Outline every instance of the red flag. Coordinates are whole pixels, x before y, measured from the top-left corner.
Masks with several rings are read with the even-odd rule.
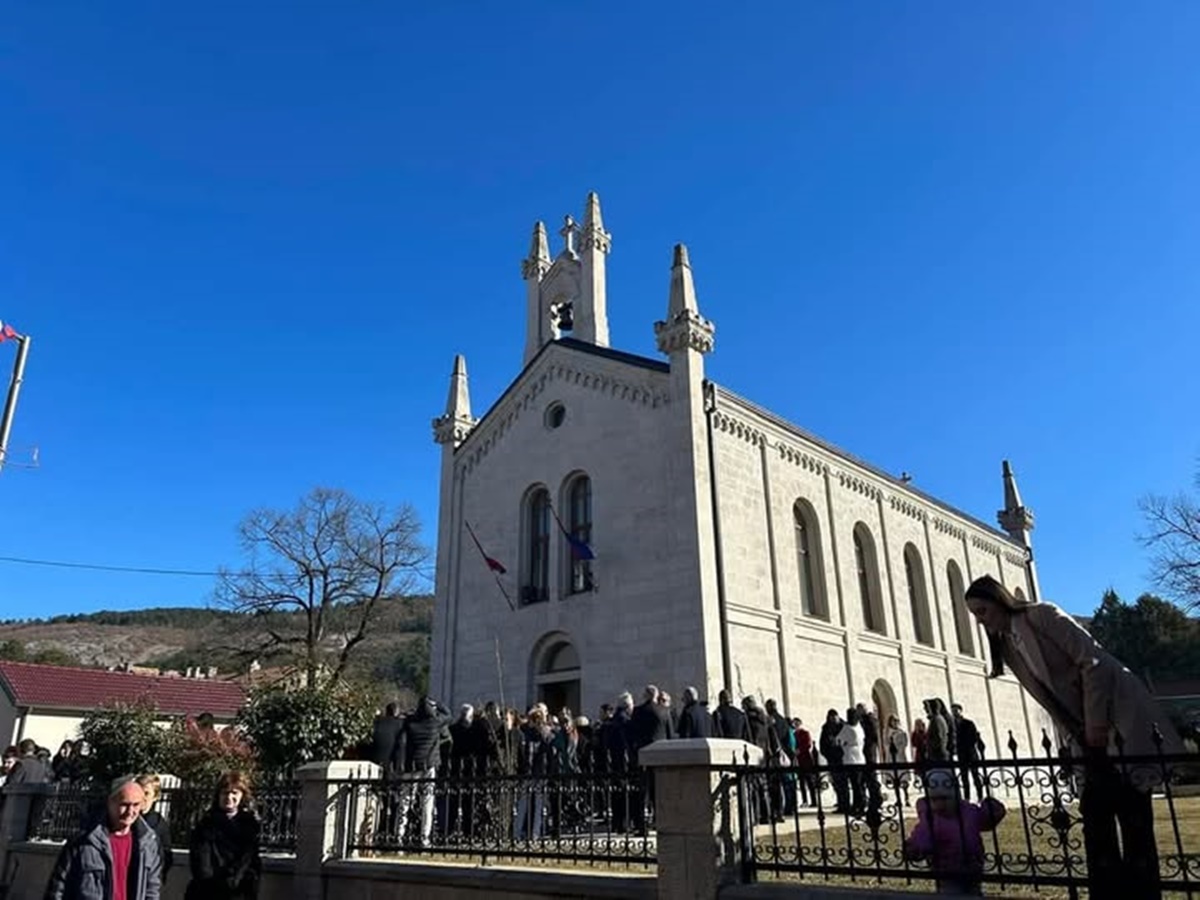
[[[20,335],[9,323],[0,322],[0,343],[1,343],[9,339],[16,339],[20,337]]]

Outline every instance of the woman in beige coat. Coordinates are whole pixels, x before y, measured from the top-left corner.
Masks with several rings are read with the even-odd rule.
[[[967,607],[986,629],[992,652],[993,678],[1010,669],[1027,692],[1047,711],[1064,737],[1088,758],[1080,804],[1089,871],[1090,895],[1094,900],[1161,897],[1150,790],[1162,781],[1161,765],[1119,766],[1109,759],[1112,755],[1155,756],[1161,751],[1155,737],[1156,728],[1161,734],[1163,754],[1182,753],[1182,743],[1142,682],[1097,643],[1074,619],[1052,604],[1019,601],[995,579],[985,575],[972,583],[966,594]],[[1122,840],[1117,839],[1118,822]]]

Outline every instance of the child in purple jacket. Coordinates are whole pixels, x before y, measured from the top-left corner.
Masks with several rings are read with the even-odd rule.
[[[993,830],[1006,814],[1006,808],[998,801],[990,797],[978,804],[961,800],[957,776],[947,769],[934,769],[926,774],[926,797],[918,800],[916,807],[918,822],[905,843],[905,854],[909,859],[928,860],[938,883],[939,893],[982,895],[981,877],[984,859],[982,832]]]

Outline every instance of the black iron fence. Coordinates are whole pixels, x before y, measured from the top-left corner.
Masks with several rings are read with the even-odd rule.
[[[1157,897],[1168,891],[1191,897],[1200,893],[1200,754],[1166,755],[1158,735],[1153,755],[1075,755],[1043,736],[1041,757],[1020,757],[1010,734],[1009,758],[917,764],[897,760],[856,766],[791,768],[749,766],[744,759],[721,769],[714,804],[727,854],[748,883],[765,877],[807,879],[867,887],[888,884],[981,892],[983,887],[1053,889],[1072,898],[1098,882],[1122,889],[1102,896]]]
[[[105,792],[91,786],[59,783],[52,793],[39,797],[31,804],[28,834],[33,840],[65,841],[77,835],[86,824],[102,813],[106,797]],[[295,852],[300,793],[299,784],[287,782],[262,786],[255,793],[253,807],[260,820],[260,848],[267,852],[290,853]],[[212,805],[213,793],[211,788],[178,787],[164,790],[155,808],[169,821],[173,845],[186,848],[191,831]]]
[[[652,779],[637,767],[622,767],[616,771],[508,775],[467,766],[438,773],[430,772],[384,780],[338,782],[338,848],[343,855],[426,855],[485,863],[503,860],[573,861],[625,868],[648,868],[656,864],[656,845],[653,827],[654,801]]]

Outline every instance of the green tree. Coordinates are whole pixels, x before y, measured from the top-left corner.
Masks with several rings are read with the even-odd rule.
[[[1192,677],[1200,667],[1200,620],[1190,616],[1177,606],[1157,596],[1145,593],[1133,604],[1124,603],[1114,590],[1110,589],[1105,594],[1091,621],[1090,632],[1106,649],[1120,660],[1132,671],[1143,677],[1158,680]]]
[[[251,512],[239,526],[239,538],[248,560],[239,572],[222,572],[217,589],[217,600],[227,608],[253,616],[253,633],[261,639],[251,653],[298,664],[308,688],[315,689],[326,671],[334,684],[343,678],[357,648],[366,641],[384,603],[411,594],[428,553],[419,540],[420,525],[415,512],[407,505],[394,510],[360,501],[343,491],[318,488],[303,498],[293,511],[264,509]]]
[[[0,643],[0,660],[17,662],[28,661],[27,652],[25,644],[21,641],[14,639],[7,639]]]
[[[429,685],[430,663],[430,639],[422,634],[407,642],[394,658],[391,671],[392,681],[400,688],[406,688],[421,696],[427,693]]]
[[[161,773],[170,771],[172,759],[172,736],[169,730],[156,724],[157,714],[149,703],[133,705],[118,704],[89,713],[79,726],[80,737],[92,747],[86,775],[103,783],[119,777],[147,773]]]
[[[1144,545],[1152,551],[1152,574],[1160,588],[1189,609],[1200,609],[1200,500],[1181,492],[1173,496],[1150,495],[1143,498],[1140,505],[1146,524],[1146,531],[1140,536]],[[1200,466],[1195,477],[1195,487],[1200,491]]]
[[[347,750],[367,739],[370,733],[375,706],[366,695],[343,683],[321,687],[308,687],[292,691],[279,688],[269,688],[254,692],[239,716],[238,723],[255,749],[260,768],[269,776],[289,775],[297,766],[313,761],[341,759]]]

